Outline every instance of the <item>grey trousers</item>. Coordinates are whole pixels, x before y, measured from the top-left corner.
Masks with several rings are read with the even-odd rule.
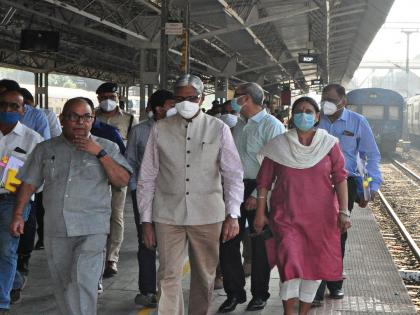
[[[97,310],[98,284],[102,269],[104,250],[107,238],[107,234],[96,234],[76,237],[44,237],[45,250],[49,268],[52,278],[55,298],[59,309],[62,315],[93,315],[97,314]]]

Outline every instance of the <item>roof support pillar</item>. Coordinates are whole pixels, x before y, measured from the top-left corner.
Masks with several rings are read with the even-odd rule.
[[[224,77],[215,77],[215,98],[218,99],[225,101],[228,99],[228,85],[229,83],[228,78]]]
[[[35,77],[35,104],[39,106],[41,108],[48,108],[48,73],[46,72],[36,72],[38,73],[34,73]]]
[[[141,119],[145,117],[146,101],[146,93],[145,89],[146,85],[145,84],[141,84],[139,85],[140,93],[139,91],[140,97],[139,114],[139,115]]]
[[[125,110],[129,109],[127,108],[128,102],[128,91],[129,87],[125,85],[119,85],[120,105],[119,103],[119,105],[121,109]]]
[[[159,82],[160,80],[160,89],[167,89],[167,81],[168,59],[168,38],[165,32],[165,25],[167,21],[168,11],[168,0],[163,0],[161,10],[161,29],[160,48],[159,71],[160,77]]]

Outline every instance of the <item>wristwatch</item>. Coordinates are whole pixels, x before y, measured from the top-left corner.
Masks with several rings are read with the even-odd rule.
[[[108,154],[104,149],[101,149],[97,155],[95,156],[99,159],[100,159]]]
[[[349,217],[351,216],[351,212],[347,209],[339,209],[339,214],[345,215],[345,216]]]
[[[233,219],[238,219],[238,215],[232,214],[228,214],[227,218],[228,217],[229,217]]]

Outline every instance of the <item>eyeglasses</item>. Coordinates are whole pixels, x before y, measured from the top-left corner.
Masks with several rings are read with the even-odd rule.
[[[13,111],[17,111],[22,107],[17,103],[9,102],[5,102],[3,101],[1,102],[0,103],[0,107],[1,109],[5,109],[9,108],[13,110]]]
[[[246,93],[239,94],[235,93],[234,95],[234,99],[235,98],[242,96],[247,95]]]
[[[80,115],[79,115],[75,113],[71,113],[67,115],[66,114],[65,118],[70,121],[75,122],[79,122],[80,120],[80,119],[84,122],[88,122],[92,120],[95,117],[90,114]]]
[[[178,103],[185,101],[198,102],[201,96],[202,95],[198,95],[196,96],[189,96],[185,97],[177,96],[174,97],[175,102]]]

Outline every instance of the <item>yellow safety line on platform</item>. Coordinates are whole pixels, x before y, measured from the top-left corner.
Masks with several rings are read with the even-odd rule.
[[[144,308],[146,309],[142,309],[136,314],[139,315],[150,315],[157,309],[151,308]],[[183,273],[182,271],[183,276],[190,272],[190,266],[189,261],[186,261],[183,267]]]
[[[139,311],[137,315],[148,315],[152,314],[153,311],[154,313],[155,309],[151,309],[147,308],[148,309],[143,309]]]

